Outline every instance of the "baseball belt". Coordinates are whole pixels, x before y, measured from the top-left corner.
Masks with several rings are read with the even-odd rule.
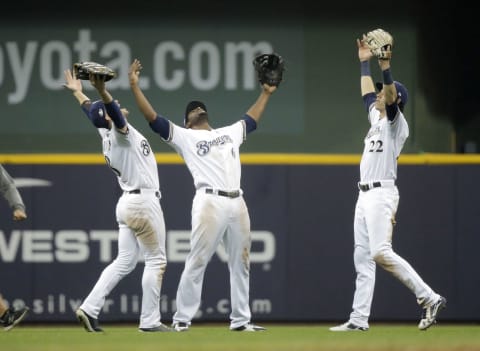
[[[394,180],[386,180],[382,181],[377,181],[366,183],[360,183],[359,181],[358,186],[359,190],[363,191],[364,192],[368,191],[374,188],[383,187],[390,187],[395,185],[395,184]]]
[[[365,192],[369,190],[377,187],[381,187],[381,182],[374,182],[370,185],[368,184],[364,184],[358,183],[358,189]]]
[[[233,191],[228,191],[218,190],[210,188],[206,188],[205,191],[208,194],[213,194],[226,197],[232,198],[236,198],[240,196],[240,192],[239,190]]]
[[[160,196],[160,192],[156,190],[152,189],[133,189],[135,190],[125,191],[125,193],[130,194],[140,194],[145,193],[143,194],[150,193],[154,193],[155,196],[159,198]]]

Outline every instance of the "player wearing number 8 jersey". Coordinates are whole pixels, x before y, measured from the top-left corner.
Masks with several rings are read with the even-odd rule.
[[[359,193],[354,216],[354,261],[357,277],[352,309],[349,320],[343,324],[329,329],[333,331],[366,331],[369,327],[368,321],[370,314],[375,282],[375,272],[377,264],[390,273],[414,293],[423,310],[422,316],[418,326],[419,330],[425,330],[435,323],[438,312],[446,306],[446,299],[435,292],[426,284],[409,263],[392,250],[392,233],[399,201],[399,194],[395,182],[397,175],[397,161],[409,133],[407,121],[402,113],[408,98],[407,89],[400,83],[393,80],[390,67],[390,59],[382,59],[378,60],[383,76],[383,84],[377,82],[378,94],[375,94],[375,88],[370,72],[369,61],[373,54],[363,40],[357,40],[358,54],[361,64],[361,91],[371,126],[364,141],[364,149],[360,165],[360,182],[358,183]]]
[[[75,78],[69,70],[65,70],[65,87],[71,91],[88,117],[97,129],[103,139],[103,152],[107,163],[116,175],[123,193],[116,206],[116,216],[119,228],[118,239],[118,253],[116,259],[106,267],[92,290],[76,312],[76,316],[88,332],[101,332],[98,322],[98,316],[105,302],[106,297],[120,281],[136,267],[139,254],[143,254],[145,265],[142,278],[142,300],[139,331],[146,332],[155,332],[170,331],[171,329],[161,323],[160,308],[160,295],[163,276],[166,268],[165,235],[165,226],[163,214],[160,203],[159,179],[155,156],[146,138],[127,122],[128,110],[121,108],[106,89],[104,77],[91,75],[90,82],[97,90],[102,100],[91,103],[90,99],[83,94],[81,81]]]

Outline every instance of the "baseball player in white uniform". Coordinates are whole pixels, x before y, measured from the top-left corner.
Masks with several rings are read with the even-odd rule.
[[[399,201],[399,193],[395,183],[397,175],[397,160],[409,133],[407,121],[402,113],[408,97],[407,89],[400,83],[393,80],[390,67],[390,60],[378,60],[383,76],[383,83],[376,83],[380,93],[375,94],[375,87],[371,76],[369,64],[372,55],[364,41],[357,39],[359,61],[361,62],[361,91],[371,126],[364,141],[364,149],[360,165],[359,194],[355,210],[354,225],[354,262],[357,275],[352,311],[349,320],[343,324],[329,329],[333,331],[367,331],[369,327],[368,321],[370,313],[374,289],[376,264],[388,271],[414,293],[423,310],[422,316],[418,326],[419,330],[425,330],[435,323],[437,315],[446,305],[446,299],[435,292],[424,282],[410,264],[392,250],[392,233]]]
[[[142,278],[142,300],[139,331],[146,332],[156,332],[171,331],[170,328],[161,323],[160,306],[160,295],[163,276],[166,268],[166,260],[165,239],[166,233],[163,212],[160,205],[159,179],[155,156],[146,138],[125,120],[129,111],[121,108],[106,89],[103,77],[90,75],[90,81],[103,99],[92,103],[88,97],[83,94],[81,81],[73,77],[70,70],[65,70],[66,82],[63,86],[72,91],[85,113],[98,130],[103,142],[103,153],[108,165],[116,175],[123,193],[116,206],[116,217],[119,225],[118,244],[118,254],[115,260],[105,268],[93,289],[76,312],[76,316],[88,332],[101,332],[98,322],[98,317],[106,298],[120,280],[135,268],[140,252],[144,257],[145,265]]]
[[[129,74],[131,87],[138,106],[153,130],[180,154],[192,175],[196,191],[192,207],[192,217],[191,250],[187,258],[177,292],[176,300],[177,310],[173,318],[173,328],[177,331],[187,331],[194,316],[199,309],[204,275],[207,265],[219,244],[223,242],[228,255],[228,265],[230,273],[231,304],[230,329],[234,331],[261,331],[265,328],[252,324],[249,303],[249,270],[250,266],[249,255],[251,246],[250,219],[240,186],[241,168],[239,149],[247,134],[255,129],[271,95],[277,87],[264,85],[259,97],[241,120],[226,127],[215,129],[209,125],[206,105],[199,101],[192,101],[187,105],[183,128],[156,113],[138,86],[139,73],[142,67],[138,60],[133,61]]]

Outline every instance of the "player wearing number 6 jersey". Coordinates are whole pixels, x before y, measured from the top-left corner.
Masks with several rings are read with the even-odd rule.
[[[103,139],[103,152],[108,165],[116,175],[123,193],[116,206],[116,216],[119,228],[118,239],[118,254],[115,260],[105,268],[94,287],[76,312],[76,316],[88,332],[101,332],[98,322],[98,317],[106,298],[120,280],[133,270],[137,264],[139,253],[143,253],[145,264],[142,279],[142,300],[139,331],[146,332],[155,332],[170,331],[171,329],[161,323],[160,308],[160,295],[163,276],[166,268],[165,235],[165,224],[160,202],[159,180],[156,159],[146,138],[135,129],[125,118],[128,114],[127,109],[122,109],[106,89],[104,77],[90,75],[90,82],[97,90],[103,100],[93,102],[83,93],[81,81],[75,78],[69,70],[65,70],[65,87],[71,91],[88,117],[97,129]]]
[[[418,326],[419,330],[425,330],[435,323],[438,312],[446,306],[446,299],[435,292],[424,282],[411,265],[392,250],[392,233],[399,201],[399,194],[395,182],[397,175],[397,160],[409,133],[407,121],[402,113],[408,97],[406,88],[400,83],[393,80],[390,68],[390,59],[380,59],[379,63],[383,77],[383,84],[377,82],[378,94],[375,94],[375,88],[370,72],[369,61],[372,56],[370,50],[363,40],[357,40],[358,54],[361,64],[361,91],[371,126],[364,141],[365,145],[360,165],[359,194],[355,210],[354,223],[354,262],[357,275],[355,292],[353,302],[353,310],[348,321],[341,325],[329,329],[333,331],[366,331],[369,327],[368,323],[375,284],[375,272],[377,264],[394,276],[413,292],[423,309],[422,317]]]
[[[177,310],[173,318],[173,326],[176,331],[187,331],[200,305],[203,279],[206,268],[218,245],[223,242],[228,255],[228,266],[230,274],[231,310],[230,330],[254,332],[265,329],[250,323],[251,315],[249,303],[250,247],[251,249],[250,220],[247,207],[240,188],[241,168],[239,148],[246,138],[247,134],[255,129],[271,95],[277,87],[264,84],[257,100],[240,120],[226,127],[215,129],[210,126],[206,107],[201,101],[191,101],[187,106],[184,118],[184,129],[156,113],[138,86],[141,63],[135,59],[129,70],[130,84],[138,106],[152,129],[156,132],[181,155],[192,175],[196,191],[192,207],[192,219],[191,250],[187,257],[177,292],[176,302]]]

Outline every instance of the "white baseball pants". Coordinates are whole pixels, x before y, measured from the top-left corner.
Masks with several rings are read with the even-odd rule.
[[[427,305],[437,300],[439,296],[424,282],[411,265],[392,250],[392,239],[393,225],[399,201],[399,194],[396,186],[374,188],[368,191],[360,191],[355,210],[354,225],[354,261],[357,277],[350,322],[362,327],[368,327],[368,323],[374,290],[376,263],[399,280],[414,293],[419,304]]]
[[[121,196],[117,204],[116,211],[117,220],[119,224],[118,247],[118,254],[114,261],[104,269],[94,287],[80,307],[84,311],[92,317],[97,318],[106,298],[121,279],[131,272],[136,266],[140,252],[144,255],[145,264],[142,279],[142,301],[139,328],[152,328],[161,325],[160,306],[160,295],[163,277],[166,267],[165,238],[165,226],[163,214],[159,201],[154,192],[138,194],[125,194]]]
[[[181,322],[190,324],[200,306],[203,281],[206,268],[218,245],[223,241],[228,257],[228,266],[230,274],[230,287],[231,301],[230,328],[236,328],[250,322],[251,314],[249,303],[249,271],[250,265],[249,257],[251,245],[250,220],[247,207],[242,196],[235,198],[230,198],[213,194],[206,194],[203,188],[196,192],[192,208],[192,221],[191,250],[186,259],[184,270],[181,277],[177,292],[176,301],[177,310],[173,318],[173,322]]]

